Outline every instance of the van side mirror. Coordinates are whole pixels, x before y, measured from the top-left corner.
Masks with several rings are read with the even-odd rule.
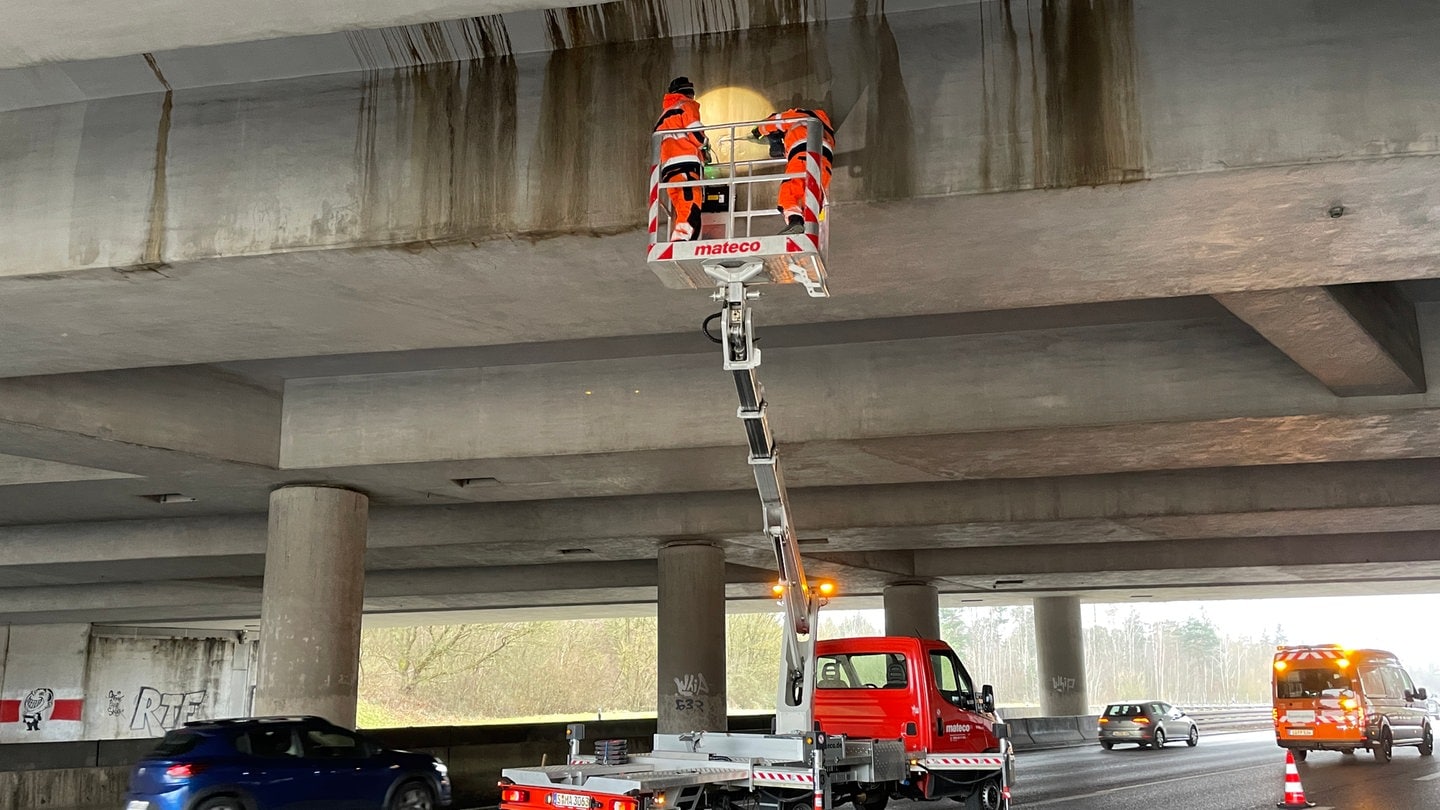
[[[995,710],[995,698],[992,684],[987,684],[982,685],[979,706],[979,710],[984,713],[993,713]]]
[[[1426,689],[1422,687],[1417,687],[1414,692],[1414,700],[1423,701],[1428,699],[1428,693]]]

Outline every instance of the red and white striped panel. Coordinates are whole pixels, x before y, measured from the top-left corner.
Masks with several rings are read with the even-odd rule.
[[[807,170],[804,218],[806,222],[811,223],[817,222],[823,199],[823,187],[820,161],[822,156],[819,152],[807,152]]]
[[[805,787],[814,786],[814,777],[811,771],[794,771],[754,770],[752,774],[752,781],[758,783],[762,782],[773,785]]]
[[[1000,755],[976,755],[974,756],[926,756],[922,762],[926,767],[953,768],[998,768],[1004,766],[1004,757]]]
[[[1296,661],[1309,660],[1337,660],[1345,657],[1343,650],[1335,649],[1303,649],[1278,652],[1274,660]]]
[[[659,206],[658,185],[660,181],[659,164],[652,166],[649,202],[649,224],[648,229],[650,241],[653,245],[656,240],[659,214]]]

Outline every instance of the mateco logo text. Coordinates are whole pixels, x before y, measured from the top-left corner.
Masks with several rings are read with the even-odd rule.
[[[697,255],[723,255],[754,252],[760,250],[760,241],[731,241],[717,244],[696,244],[693,251]]]
[[[952,723],[950,724],[946,724],[944,728],[946,734],[961,734],[970,732],[973,728],[972,724],[958,723]]]

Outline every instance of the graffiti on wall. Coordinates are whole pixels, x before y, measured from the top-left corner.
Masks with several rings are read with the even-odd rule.
[[[105,713],[107,716],[116,717],[124,715],[124,709],[122,705],[124,693],[116,690],[109,690],[107,697],[107,703]]]
[[[1061,694],[1069,693],[1075,691],[1077,687],[1077,679],[1073,677],[1058,676],[1052,676],[1052,691]]]
[[[54,691],[48,688],[35,688],[30,691],[23,700],[22,709],[22,718],[27,731],[38,731],[42,723],[50,718],[53,714],[55,704]]]
[[[25,731],[30,732],[42,731],[44,727],[53,721],[80,721],[83,703],[82,699],[57,698],[54,689],[47,687],[35,687],[26,692],[23,698],[18,699],[0,700],[0,723],[22,723]]]
[[[150,686],[142,686],[137,695],[129,726],[132,731],[144,731],[152,736],[161,736],[167,731],[177,728],[187,721],[193,719],[200,713],[207,695],[206,690],[183,692],[162,692]]]
[[[676,688],[675,706],[676,710],[703,710],[710,693],[708,682],[702,673],[692,673],[673,678]]]

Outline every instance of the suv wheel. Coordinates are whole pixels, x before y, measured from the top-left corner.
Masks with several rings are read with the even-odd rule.
[[[1384,729],[1379,743],[1372,750],[1376,761],[1380,763],[1387,763],[1391,761],[1393,750],[1393,744],[1391,732],[1388,728]]]
[[[196,810],[245,810],[245,806],[239,798],[234,796],[216,796],[208,799],[196,806]]]
[[[1421,743],[1419,747],[1419,751],[1421,755],[1427,757],[1432,756],[1434,750],[1433,739],[1433,730],[1429,725],[1425,725],[1424,731]]]
[[[408,781],[397,788],[386,810],[434,810],[435,804],[433,796],[429,787],[419,781]]]

